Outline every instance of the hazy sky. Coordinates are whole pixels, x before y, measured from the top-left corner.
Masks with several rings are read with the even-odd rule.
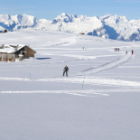
[[[64,12],[68,14],[84,15],[89,16],[102,16],[106,14],[117,15],[126,16],[129,20],[132,19],[140,19],[140,0],[0,0],[1,1],[0,4],[1,8],[0,9],[0,14],[9,14],[13,15],[18,14],[27,14],[35,16],[38,19],[44,18],[50,20],[51,20],[57,16]]]

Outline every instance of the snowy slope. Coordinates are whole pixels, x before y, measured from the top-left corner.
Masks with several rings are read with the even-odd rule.
[[[0,30],[2,30],[5,28],[11,31],[22,29],[31,29],[40,30],[59,31],[63,31],[71,33],[78,33],[76,34],[84,33],[90,35],[117,40],[134,41],[139,41],[140,39],[140,20],[130,20],[129,22],[125,16],[121,16],[113,15],[115,16],[107,15],[106,15],[102,17],[98,17],[94,16],[95,17],[89,17],[81,15],[80,16],[67,14],[66,13],[62,13],[62,14],[58,16],[51,21],[50,20],[42,19],[37,20],[35,17],[28,15],[17,15],[13,16],[9,15],[0,15]]]
[[[27,44],[37,52],[35,58],[35,59],[30,58],[20,62],[0,62],[0,140],[94,140],[140,140],[140,134],[139,132],[140,128],[140,108],[139,110],[140,102],[140,42],[127,42],[105,39],[98,37],[77,35],[64,32],[50,31],[21,30],[19,33],[19,31],[9,32],[5,34],[0,34],[0,44]],[[62,77],[64,65],[68,65],[69,69],[69,77]],[[113,48],[119,48],[120,52],[115,52]],[[130,54],[133,49],[134,51],[134,55]],[[49,24],[45,19],[43,22]]]

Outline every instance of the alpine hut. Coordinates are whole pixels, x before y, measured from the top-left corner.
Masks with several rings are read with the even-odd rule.
[[[28,46],[26,45],[2,45],[0,48],[0,61],[13,61],[13,62],[17,60],[21,60],[26,59],[24,58],[34,57],[34,55],[36,52]]]

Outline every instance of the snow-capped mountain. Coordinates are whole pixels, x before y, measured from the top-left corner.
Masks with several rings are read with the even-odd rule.
[[[113,39],[117,40],[132,41],[140,41],[140,20],[130,20],[130,21],[124,16],[116,16],[106,15],[102,17],[98,17],[94,16],[95,17],[89,17],[81,15],[79,16],[62,13],[62,14],[58,16],[54,19],[51,21],[52,20],[41,19],[37,20],[34,16],[26,15],[13,15],[15,16],[7,15],[0,15],[0,30],[8,29],[9,31],[13,31],[23,29],[29,29],[44,30],[57,31],[61,31],[80,34],[78,33],[84,33],[88,35],[98,36],[99,37]]]
[[[0,29],[3,29],[4,28],[10,31],[22,29],[31,27],[35,27],[36,25],[36,21],[37,21],[35,17],[28,15],[13,15],[15,16],[7,15],[0,15]]]

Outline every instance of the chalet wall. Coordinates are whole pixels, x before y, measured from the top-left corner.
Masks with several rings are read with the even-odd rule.
[[[16,52],[17,55],[21,54],[25,57],[23,58],[34,57],[34,53],[37,53],[28,47],[26,46],[20,50]]]
[[[0,61],[15,61],[16,55],[12,53],[8,54],[10,53],[0,53]]]
[[[26,46],[25,45],[24,49],[26,53],[25,54],[25,58],[30,57],[34,57],[34,53],[35,53],[33,50]]]
[[[25,58],[32,57],[34,57],[34,53],[36,53],[36,52],[27,46],[24,47],[18,51],[14,53],[8,53],[0,52],[0,61],[15,61],[16,58],[19,58],[21,60]],[[19,57],[20,54],[24,55],[22,56],[24,57]]]

